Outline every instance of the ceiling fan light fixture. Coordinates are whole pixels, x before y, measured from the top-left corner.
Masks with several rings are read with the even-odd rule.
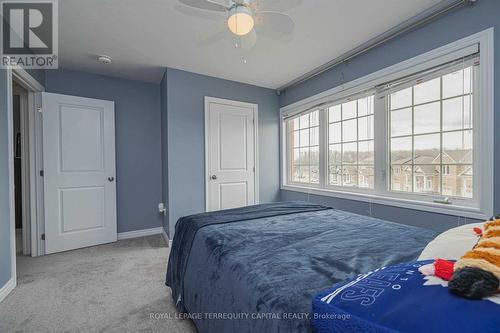
[[[239,36],[243,36],[249,33],[253,28],[255,23],[252,14],[251,10],[245,6],[241,5],[237,5],[232,7],[229,12],[227,23],[229,30],[234,34]]]

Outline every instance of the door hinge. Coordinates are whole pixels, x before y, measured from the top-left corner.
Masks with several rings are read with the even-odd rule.
[[[45,240],[46,236],[45,238],[45,233],[44,233],[42,234],[41,235],[41,240]]]
[[[40,113],[42,113],[42,107],[40,106],[37,107],[37,112]]]
[[[40,173],[40,177],[44,177],[44,170],[40,170],[39,175]]]

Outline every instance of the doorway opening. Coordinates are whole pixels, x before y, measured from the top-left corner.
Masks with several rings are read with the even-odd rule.
[[[43,209],[43,179],[40,174],[42,168],[41,131],[41,115],[38,111],[40,106],[41,94],[44,90],[43,86],[26,71],[20,68],[14,68],[7,71],[8,86],[9,112],[8,116],[10,177],[9,182],[10,192],[11,224],[11,264],[12,278],[16,282],[16,260],[18,255],[25,256],[38,256],[44,254],[44,242],[42,237],[44,232]]]
[[[28,91],[20,85],[13,78],[12,87],[12,113],[13,125],[12,138],[14,158],[14,187],[15,223],[16,255],[31,255],[31,238],[30,199],[29,190],[30,186],[29,169],[29,138],[28,131],[29,127],[28,118]]]

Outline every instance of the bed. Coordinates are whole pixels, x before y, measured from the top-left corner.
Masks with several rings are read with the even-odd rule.
[[[318,292],[335,284],[379,267],[416,259],[422,250],[437,234],[433,231],[404,225],[304,202],[282,202],[193,215],[178,220],[168,265],[166,283],[171,289],[178,311],[189,314],[200,333],[219,332],[310,332],[311,300]]]

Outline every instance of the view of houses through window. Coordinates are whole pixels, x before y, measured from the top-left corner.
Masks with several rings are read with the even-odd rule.
[[[373,95],[367,97],[356,99],[340,104],[329,107],[328,112],[328,138],[329,148],[328,163],[329,167],[328,178],[329,185],[368,188],[374,188],[374,144]]]
[[[319,183],[319,111],[315,111],[295,118],[289,122],[289,129],[291,144],[291,161],[292,181],[295,182],[317,184]]]
[[[396,191],[436,194],[446,196],[472,198],[473,159],[472,110],[473,88],[472,82],[473,66],[468,67],[424,82],[419,82],[414,86],[392,93],[389,100],[390,108],[390,154],[391,166],[390,189]]]
[[[412,75],[378,85],[338,101],[327,101],[313,107],[308,111],[285,119],[286,130],[287,182],[295,186],[312,185],[318,189],[337,190],[348,188],[350,192],[374,192],[383,194],[388,197],[401,197],[405,193],[413,200],[418,193],[425,200],[442,200],[446,198],[475,199],[473,181],[478,155],[473,152],[473,116],[479,117],[473,103],[478,96],[474,89],[479,70],[479,61],[477,55],[471,55]],[[375,160],[375,145],[381,155]],[[379,124],[387,125],[375,127],[376,116]]]

